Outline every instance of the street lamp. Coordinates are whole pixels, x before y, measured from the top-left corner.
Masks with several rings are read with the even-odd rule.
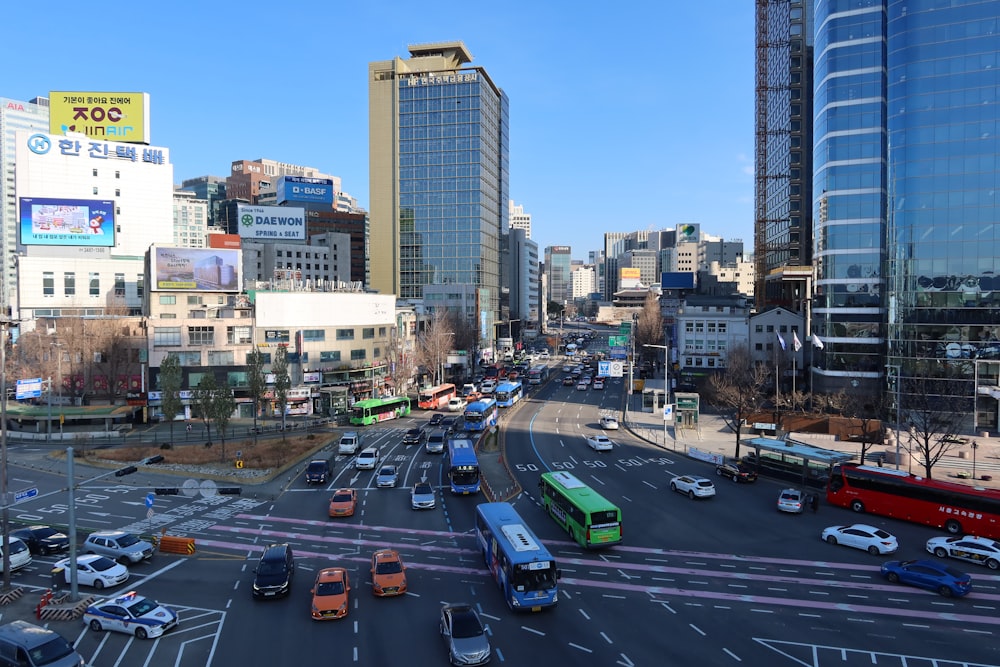
[[[972,479],[975,480],[976,478],[976,455],[979,445],[974,439],[971,444],[973,455],[972,475]]]
[[[900,375],[901,367],[898,365],[886,365],[887,373],[892,372],[895,384],[895,428],[896,452],[895,456],[896,468],[898,471],[900,467],[900,421],[901,417],[900,404],[900,390],[901,380]]]

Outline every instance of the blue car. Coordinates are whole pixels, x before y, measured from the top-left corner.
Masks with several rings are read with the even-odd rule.
[[[881,568],[882,575],[890,582],[898,582],[935,591],[944,597],[963,596],[970,592],[972,584],[970,575],[934,561],[924,560],[910,560],[908,561],[890,561],[883,564]]]

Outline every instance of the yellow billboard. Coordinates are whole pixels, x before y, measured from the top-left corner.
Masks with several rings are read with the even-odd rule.
[[[80,133],[95,139],[132,143],[149,144],[149,93],[127,92],[84,92],[50,91],[50,134],[64,135],[70,132]]]
[[[639,268],[629,267],[621,267],[620,270],[620,280],[640,280],[641,276],[641,271]]]

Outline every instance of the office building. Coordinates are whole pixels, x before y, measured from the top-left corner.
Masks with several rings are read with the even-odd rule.
[[[571,269],[572,263],[570,246],[550,246],[545,249],[544,254],[545,271],[548,277],[548,291],[547,300],[561,305],[572,300],[571,287]]]
[[[406,299],[421,299],[426,285],[454,284],[474,286],[480,296],[478,321],[488,318],[486,330],[493,332],[493,321],[500,318],[501,260],[501,233],[509,227],[508,141],[508,100],[504,91],[495,83],[484,68],[471,65],[473,58],[461,41],[409,46],[409,57],[369,63],[369,124],[371,288]]]
[[[183,190],[175,190],[173,194],[174,238],[174,245],[185,247],[202,248],[207,246],[207,239],[209,202],[207,200],[199,199],[193,191]]]
[[[222,177],[207,175],[183,180],[180,189],[195,193],[197,199],[208,201],[207,217],[207,225],[213,228],[216,224],[216,212],[219,202],[226,199],[226,179]]]
[[[530,213],[525,213],[523,205],[514,205],[513,199],[509,201],[509,225],[511,229],[519,229],[524,230],[527,239],[531,239],[531,231],[532,217]]]
[[[537,329],[540,321],[539,302],[539,292],[540,288],[538,244],[528,238],[526,230],[512,227],[509,235],[510,251],[509,255],[510,267],[510,318],[522,321],[521,329]]]

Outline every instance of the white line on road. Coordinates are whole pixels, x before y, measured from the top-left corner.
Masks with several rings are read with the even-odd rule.
[[[522,625],[521,628],[526,631],[533,633],[540,636],[545,636],[545,633],[536,629],[525,626]]]
[[[645,480],[643,480],[643,483],[655,490],[657,487],[649,482]]]
[[[693,624],[689,624],[690,627],[702,636],[706,636],[706,633],[699,628],[695,625]]]
[[[590,616],[587,614],[585,610],[581,609],[578,610],[585,619],[590,620]]]
[[[723,648],[724,652],[735,660],[739,662],[743,661],[735,654],[731,651],[729,649]]]
[[[592,653],[594,652],[590,649],[574,643],[568,643],[569,646],[588,653]]]
[[[613,644],[613,642],[603,631],[599,633],[607,642],[609,644]]]

